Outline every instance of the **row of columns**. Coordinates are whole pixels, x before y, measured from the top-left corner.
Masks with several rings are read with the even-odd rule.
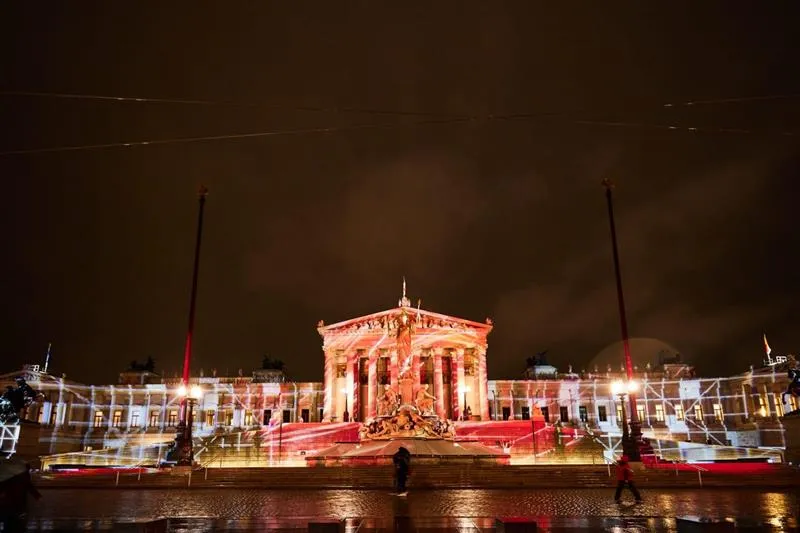
[[[362,402],[366,402],[366,413],[369,418],[377,415],[379,400],[385,390],[378,382],[377,365],[380,354],[376,348],[366,352],[367,366],[367,398],[361,398],[360,373],[360,359],[365,352],[353,350],[344,355],[344,392],[340,391],[341,386],[337,372],[337,368],[343,358],[333,350],[326,351],[324,385],[325,389],[324,410],[324,421],[340,420],[344,410],[339,398],[346,399],[347,410],[351,420],[360,416],[362,409]],[[445,399],[444,372],[443,363],[445,348],[436,346],[433,350],[433,390],[429,391],[436,397],[434,408],[437,415],[442,418],[447,417],[446,402],[450,403],[450,414],[452,419],[461,419],[463,408],[463,388],[466,384],[467,377],[465,373],[465,349],[457,348],[451,351],[449,398]],[[479,349],[477,353],[471,387],[471,409],[473,414],[480,416],[484,420],[489,420],[488,386],[485,355],[485,351]],[[400,368],[396,350],[391,350],[389,360],[389,384],[392,389],[398,390]],[[418,381],[421,374],[421,356],[418,350],[412,354],[412,372]],[[420,384],[416,382],[415,391]]]

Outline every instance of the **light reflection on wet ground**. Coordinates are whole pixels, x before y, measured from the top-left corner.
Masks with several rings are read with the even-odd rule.
[[[714,517],[776,517],[797,516],[800,506],[797,494],[754,490],[732,490],[704,489],[647,491],[644,505],[619,506],[612,502],[612,491],[599,489],[517,490],[436,490],[411,492],[407,498],[399,498],[383,491],[343,490],[282,490],[228,489],[104,490],[82,489],[48,489],[42,491],[44,497],[32,506],[30,516],[38,518],[108,518],[205,517],[239,519],[243,518],[298,517],[375,517],[398,516],[428,517],[449,516],[495,517],[506,516],[644,516],[667,517],[694,515]]]

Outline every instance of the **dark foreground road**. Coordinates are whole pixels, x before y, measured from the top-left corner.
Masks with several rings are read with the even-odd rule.
[[[382,517],[400,515],[419,517],[486,517],[509,516],[596,517],[629,516],[672,517],[685,515],[775,518],[798,516],[799,496],[792,492],[768,492],[750,489],[675,489],[646,491],[644,505],[620,507],[612,502],[612,491],[601,489],[507,490],[429,490],[413,492],[406,498],[398,498],[384,491],[338,490],[258,490],[168,489],[146,490],[45,489],[41,500],[31,507],[31,518],[142,519],[161,517],[203,517],[229,519],[258,519],[272,517]]]

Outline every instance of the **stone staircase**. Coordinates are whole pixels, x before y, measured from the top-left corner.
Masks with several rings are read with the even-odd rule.
[[[280,467],[266,468],[214,468],[194,470],[191,475],[166,471],[146,474],[128,473],[80,476],[40,475],[36,482],[39,487],[102,488],[114,487],[127,488],[191,487],[195,488],[320,489],[329,488],[390,489],[393,485],[393,472],[391,466],[367,466],[363,467],[331,467],[301,468]],[[617,483],[612,468],[610,477],[606,466],[540,465],[493,466],[476,464],[452,465],[433,465],[413,465],[408,487],[422,489],[468,488],[505,489],[589,488],[612,487]],[[637,471],[635,477],[637,484],[644,488],[695,488],[701,486],[731,488],[750,486],[784,488],[800,486],[800,472],[796,469],[777,466],[773,474],[757,476],[735,476],[702,472],[700,477],[696,472],[657,470],[650,469]]]

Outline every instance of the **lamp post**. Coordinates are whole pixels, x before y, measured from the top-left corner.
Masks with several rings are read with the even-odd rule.
[[[187,333],[185,341],[184,357],[181,386],[178,393],[181,397],[179,426],[175,441],[175,447],[178,451],[179,465],[191,464],[191,439],[186,443],[187,426],[189,435],[191,434],[191,422],[188,422],[189,383],[193,333],[194,329],[200,255],[202,235],[204,208],[208,190],[205,186],[201,186],[198,192],[198,201],[199,205],[196,238],[194,255],[192,285],[191,290]],[[188,448],[189,452],[189,458],[187,463],[186,454],[182,451]]]
[[[185,420],[181,421],[176,439],[178,447],[177,466],[192,466],[194,462],[193,451],[193,438],[192,434],[193,422],[193,412],[194,404],[202,397],[202,390],[197,384],[188,389],[185,385],[181,385],[178,389],[177,393],[186,409]]]
[[[621,275],[614,217],[612,193],[614,185],[610,179],[605,178],[602,183],[605,189],[612,247],[618,303],[618,307],[626,373],[626,378],[629,383],[633,382],[633,367],[631,357],[628,331]],[[639,461],[638,445],[641,439],[641,427],[638,416],[635,391],[632,390],[628,392],[631,413],[630,428],[630,439],[637,444],[637,450],[635,454],[628,454],[631,461]]]
[[[343,416],[343,422],[349,422],[348,401],[348,390],[345,386],[341,390],[344,396],[344,403],[345,401]]]
[[[623,453],[628,456],[629,461],[640,461],[639,443],[638,440],[631,430],[629,433],[629,427],[626,414],[625,405],[625,395],[634,395],[638,388],[638,383],[634,380],[625,381],[615,380],[611,385],[611,392],[619,398],[621,408],[622,426],[622,443]]]

